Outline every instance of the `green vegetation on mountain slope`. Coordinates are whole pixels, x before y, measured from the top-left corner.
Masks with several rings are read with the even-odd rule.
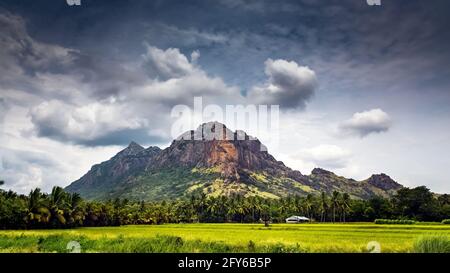
[[[305,196],[308,194],[319,194],[319,191],[290,178],[284,177],[275,177],[270,175],[265,172],[244,172],[247,176],[246,183],[240,182],[231,182],[227,181],[221,176],[218,168],[179,168],[164,169],[156,171],[147,171],[134,177],[130,177],[125,183],[114,183],[108,187],[108,191],[91,189],[80,189],[79,193],[89,199],[106,200],[117,198],[123,198],[131,200],[159,201],[185,197],[194,194],[203,194],[214,197],[223,196],[241,195],[245,197],[256,196],[267,198],[274,198],[285,197],[291,195],[298,195]]]

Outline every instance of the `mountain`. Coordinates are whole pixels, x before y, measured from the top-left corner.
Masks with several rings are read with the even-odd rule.
[[[125,181],[132,175],[144,171],[147,165],[155,156],[161,152],[161,149],[157,147],[150,147],[146,149],[134,142],[130,142],[129,146],[107,161],[101,163],[93,166],[90,171],[81,178],[67,187],[66,190],[70,192],[79,192],[84,197],[90,199],[99,199],[98,197],[104,195],[104,192],[119,185],[124,181]]]
[[[243,131],[231,131],[223,124],[216,122],[201,124],[197,129],[186,132],[172,142],[170,146],[162,150],[157,147],[150,147],[146,149],[134,142],[109,160],[93,166],[89,172],[66,188],[70,192],[77,192],[87,199],[105,200],[119,197],[137,200],[158,200],[171,199],[202,192],[210,196],[241,194],[245,196],[252,196],[256,195],[271,198],[294,195],[318,194],[323,191],[330,194],[334,191],[347,192],[354,198],[365,199],[375,196],[389,197],[403,187],[385,174],[374,175],[362,181],[344,178],[324,169],[315,168],[310,175],[304,175],[299,171],[290,169],[267,152],[266,148],[258,139],[248,135]]]

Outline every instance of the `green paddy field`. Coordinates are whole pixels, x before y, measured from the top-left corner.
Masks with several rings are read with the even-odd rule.
[[[74,250],[70,245],[79,245],[81,252],[215,252],[223,253],[228,252],[327,252],[372,252],[374,243],[368,247],[369,242],[376,241],[381,248],[381,252],[418,252],[423,251],[423,244],[441,244],[440,250],[449,251],[450,225],[429,224],[401,225],[379,225],[368,223],[354,223],[352,224],[273,224],[267,228],[260,224],[178,224],[85,228],[61,230],[24,230],[0,231],[0,252],[70,252]]]

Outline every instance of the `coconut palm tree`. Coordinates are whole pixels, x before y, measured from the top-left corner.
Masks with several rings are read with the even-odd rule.
[[[70,194],[68,198],[68,202],[70,207],[68,210],[69,219],[69,223],[73,225],[82,225],[85,218],[85,211],[83,207],[82,208],[83,201],[81,197],[78,193],[72,193],[74,194]]]
[[[350,207],[350,201],[351,203],[350,195],[348,193],[344,193],[341,198],[341,199],[340,203],[343,215],[343,222],[346,222],[346,214],[348,211]]]
[[[268,201],[262,203],[261,210],[262,219],[266,227],[269,227],[271,219],[271,217],[270,202]]]
[[[279,208],[282,215],[285,216],[292,211],[292,200],[291,196],[288,196],[287,198],[280,201]]]
[[[326,220],[326,216],[328,209],[329,205],[328,204],[328,199],[325,193],[326,192],[321,192],[319,207],[319,211],[321,214],[321,222],[327,221]]]
[[[202,193],[196,198],[195,206],[195,210],[197,215],[197,220],[200,221],[203,216],[207,205],[207,201],[206,194]]]
[[[333,222],[335,222],[336,213],[336,209],[340,208],[339,207],[340,200],[340,193],[336,191],[333,191],[331,199],[332,210],[333,216]]]
[[[51,213],[47,206],[46,202],[45,197],[41,192],[41,191],[38,187],[30,192],[28,198],[27,211],[27,215],[26,219],[31,225],[44,223],[48,223],[51,217]]]
[[[226,212],[226,215],[227,221],[232,221],[234,216],[235,215],[239,213],[238,209],[239,207],[239,205],[236,199],[234,198],[230,198],[229,197],[228,202],[224,203],[227,204],[225,212]]]
[[[295,209],[298,212],[303,212],[303,208],[302,201],[300,197],[301,196],[295,196],[293,201]]]
[[[313,206],[313,196],[310,194],[308,194],[303,203],[304,208],[306,212],[307,217],[311,220],[311,210]]]
[[[252,213],[252,221],[254,222],[258,221],[261,216],[262,207],[261,200],[259,197],[251,197],[247,200],[249,200],[249,203],[250,209]]]
[[[65,211],[67,208],[67,199],[68,195],[67,194],[61,187],[57,186],[53,187],[52,191],[49,197],[49,208],[53,219],[57,220],[57,224],[64,225],[66,224],[66,219],[64,215]]]

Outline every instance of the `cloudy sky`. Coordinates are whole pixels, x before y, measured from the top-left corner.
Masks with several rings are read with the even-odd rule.
[[[202,97],[204,104],[264,104],[280,106],[279,145],[267,144],[269,152],[289,166],[306,174],[318,166],[348,177],[364,179],[375,173],[385,173],[406,186],[426,185],[436,192],[450,192],[448,169],[450,164],[450,3],[446,0],[425,1],[415,0],[382,0],[382,6],[368,6],[365,0],[337,0],[253,1],[249,0],[171,1],[81,0],[82,6],[68,6],[65,0],[39,1],[3,0],[0,4],[0,176],[6,183],[4,187],[24,193],[37,186],[47,191],[54,185],[65,186],[82,176],[94,164],[108,159],[133,140],[145,146],[154,145],[165,147],[171,142],[172,107],[179,104],[192,105],[195,97]],[[246,130],[264,140],[271,132],[255,132],[243,126]]]

